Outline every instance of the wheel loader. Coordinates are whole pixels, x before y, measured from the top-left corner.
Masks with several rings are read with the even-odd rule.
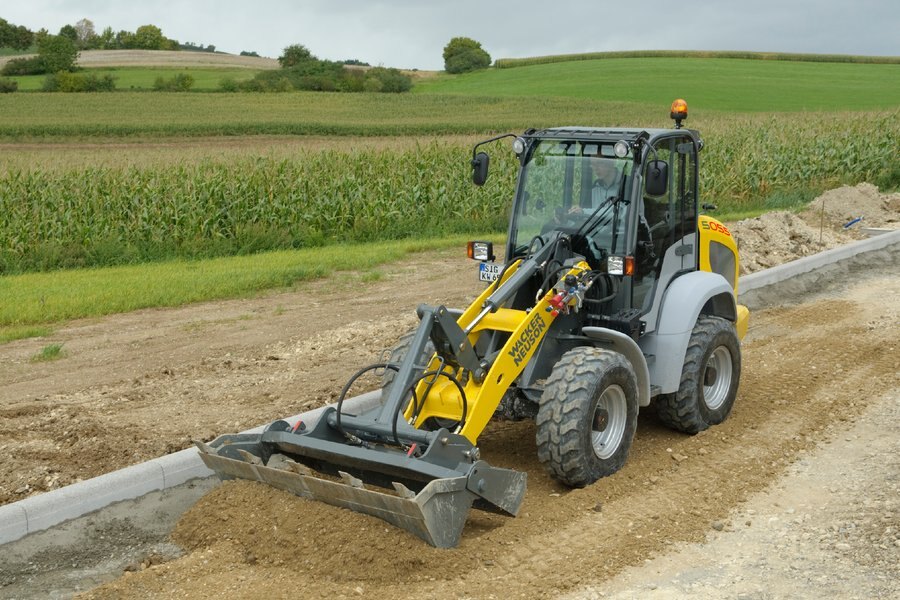
[[[550,475],[572,487],[584,487],[622,468],[632,443],[639,409],[653,407],[666,425],[693,434],[726,420],[735,400],[741,369],[740,341],[748,327],[749,311],[736,303],[739,265],[737,246],[726,225],[698,212],[698,162],[703,143],[697,131],[682,127],[688,106],[680,100],[672,104],[673,129],[559,127],[498,136],[475,145],[471,162],[474,184],[486,183],[490,158],[480,147],[508,136],[520,164],[503,261],[497,262],[491,242],[470,242],[467,249],[487,287],[467,309],[419,305],[419,325],[381,362],[363,367],[346,385],[335,407],[327,408],[315,423],[275,421],[260,434],[229,434],[197,445],[206,464],[223,478],[254,479],[303,496],[379,517],[440,548],[457,546],[471,506],[515,516],[524,499],[527,474],[491,465],[478,448],[478,438],[492,418],[536,419],[537,455]],[[344,399],[353,382],[364,373],[383,373],[380,407],[360,415],[344,411]]]

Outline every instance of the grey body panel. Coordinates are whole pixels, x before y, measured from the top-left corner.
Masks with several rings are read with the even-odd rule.
[[[655,331],[642,337],[638,342],[643,354],[654,358],[650,362],[650,385],[659,388],[660,393],[673,393],[679,389],[685,354],[692,331],[700,314],[710,314],[734,321],[736,313],[733,289],[722,275],[703,271],[696,271],[676,277],[663,294],[657,294],[662,297]]]
[[[688,270],[693,270],[693,263],[696,259],[697,233],[692,233],[669,247],[666,251],[658,280],[654,284],[653,289],[648,297],[652,298],[652,303],[643,317],[645,324],[645,333],[651,333],[657,329],[664,296],[658,290],[666,290],[670,283],[678,274]]]
[[[650,374],[646,359],[637,343],[630,337],[617,331],[601,327],[584,327],[582,331],[584,335],[598,342],[600,347],[607,347],[621,354],[631,362],[636,376],[638,386],[638,406],[648,406],[650,402]]]

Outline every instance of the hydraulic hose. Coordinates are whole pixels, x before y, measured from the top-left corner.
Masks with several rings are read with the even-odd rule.
[[[457,378],[450,373],[442,371],[429,371],[424,373],[415,379],[404,391],[404,396],[407,391],[412,391],[415,409],[413,415],[414,419],[418,418],[419,413],[424,404],[419,406],[418,399],[415,395],[414,389],[422,379],[432,376],[443,376],[448,378],[457,388],[460,394],[463,407],[461,418],[456,427],[461,430],[465,423],[467,416],[467,399],[463,387]],[[399,441],[396,427],[400,409],[399,404],[392,418],[392,434],[397,445],[402,445]]]

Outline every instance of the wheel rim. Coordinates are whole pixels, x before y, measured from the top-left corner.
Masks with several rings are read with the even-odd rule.
[[[719,346],[711,354],[705,366],[703,378],[703,392],[704,400],[708,408],[715,410],[724,404],[728,396],[731,386],[733,371],[731,352],[724,346]]]
[[[624,436],[627,417],[627,403],[624,391],[619,385],[612,385],[605,389],[598,400],[592,419],[591,440],[593,451],[599,459],[608,459],[617,451]]]

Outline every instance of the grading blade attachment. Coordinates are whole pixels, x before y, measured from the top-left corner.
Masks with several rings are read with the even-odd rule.
[[[458,545],[470,506],[516,516],[526,489],[526,474],[492,466],[479,459],[478,449],[465,438],[443,429],[420,433],[428,448],[418,456],[414,445],[407,449],[363,442],[351,443],[328,423],[334,423],[334,409],[329,409],[311,431],[295,433],[285,421],[277,421],[261,434],[236,434],[220,436],[208,444],[196,443],[205,464],[223,479],[238,478],[259,481],[297,495],[378,517],[417,536],[433,546],[447,548]]]

